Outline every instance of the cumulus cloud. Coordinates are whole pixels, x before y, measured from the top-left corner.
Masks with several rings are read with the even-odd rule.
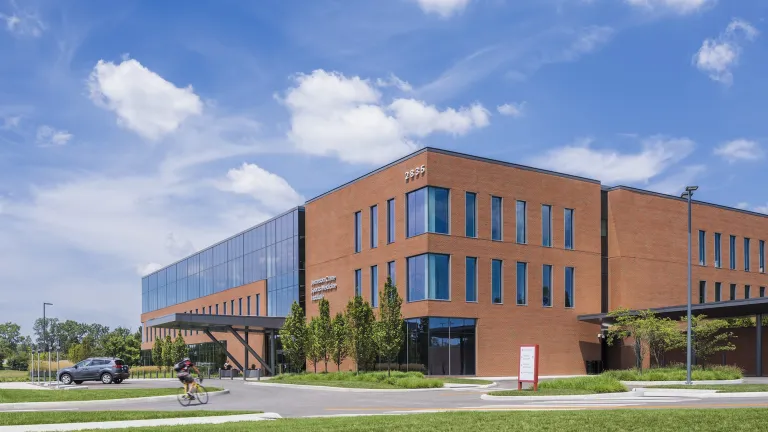
[[[404,92],[412,92],[413,90],[412,86],[407,82],[401,79],[393,74],[392,73],[388,79],[377,78],[376,85],[380,87],[394,87]]]
[[[654,136],[641,140],[640,152],[624,152],[614,149],[596,149],[591,147],[592,139],[581,140],[574,144],[550,150],[543,155],[532,159],[530,164],[553,170],[596,179],[609,184],[626,183],[647,183],[653,178],[665,172],[670,166],[688,156],[693,150],[695,143],[687,138],[673,138],[662,136]]]
[[[690,14],[699,11],[716,4],[717,0],[624,0],[627,4],[650,11],[667,11],[683,15]]]
[[[764,205],[760,205],[752,206],[750,203],[746,202],[739,202],[736,206],[736,208],[755,212],[768,214],[768,202]]]
[[[163,268],[163,265],[156,263],[152,262],[152,263],[143,264],[136,267],[136,271],[138,275],[143,277]]]
[[[733,19],[726,29],[716,38],[707,38],[693,58],[693,64],[701,71],[705,73],[713,80],[730,86],[733,82],[733,68],[738,65],[741,54],[743,50],[742,45],[743,41],[752,41],[759,35],[759,31],[746,21],[739,19]]]
[[[714,154],[719,156],[730,162],[734,162],[742,160],[750,161],[762,159],[765,155],[764,151],[759,144],[755,141],[744,139],[737,139],[725,143],[714,149]]]
[[[387,104],[374,84],[357,76],[347,77],[340,73],[316,70],[310,74],[301,74],[295,77],[295,86],[289,89],[281,100],[291,114],[291,129],[288,135],[299,151],[309,154],[335,156],[345,162],[377,164],[388,162],[417,149],[419,144],[416,140],[437,133],[445,133],[456,136],[466,134],[475,129],[489,125],[489,112],[479,103],[457,109],[449,108],[443,110],[419,100],[398,98]]]
[[[270,209],[277,211],[284,211],[304,202],[305,200],[298,192],[294,190],[286,180],[281,177],[262,168],[255,164],[244,163],[238,168],[230,169],[227,174],[227,182],[222,184],[221,188],[235,193],[248,195]]]
[[[191,86],[180,88],[150,70],[134,59],[129,59],[117,64],[100,60],[94,68],[89,78],[90,95],[94,103],[116,113],[120,125],[150,140],[156,140],[176,130],[190,116],[201,114],[203,107],[201,100],[194,92]]]
[[[438,16],[441,18],[446,19],[462,12],[472,0],[415,0],[425,14],[433,14]]]
[[[519,117],[523,115],[523,110],[525,102],[520,103],[506,103],[497,107],[497,111],[501,114],[507,116],[515,117]]]
[[[43,147],[61,146],[67,144],[72,139],[73,135],[65,130],[58,130],[50,126],[45,125],[38,127],[36,135],[36,144]]]

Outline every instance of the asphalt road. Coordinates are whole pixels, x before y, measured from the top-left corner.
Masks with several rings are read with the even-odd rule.
[[[599,409],[717,408],[768,407],[768,398],[731,399],[723,398],[698,399],[694,398],[675,398],[625,397],[594,401],[506,401],[502,402],[481,400],[481,395],[489,391],[477,389],[429,391],[423,392],[346,392],[310,389],[280,388],[246,384],[239,380],[222,380],[212,379],[204,381],[205,386],[229,388],[231,394],[212,397],[207,405],[193,405],[182,408],[175,400],[147,402],[123,400],[110,404],[89,405],[87,402],[69,405],[65,409],[88,411],[93,410],[254,410],[277,413],[284,417],[326,416],[331,415],[408,413],[428,411],[503,410]],[[167,381],[134,380],[118,385],[105,386],[99,383],[87,383],[90,389],[109,387],[177,387],[179,382]],[[511,388],[515,383],[501,382],[500,388]]]

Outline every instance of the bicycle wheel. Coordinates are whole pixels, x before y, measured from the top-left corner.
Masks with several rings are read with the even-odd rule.
[[[191,401],[192,400],[187,397],[187,394],[184,388],[185,387],[182,387],[179,394],[177,395],[177,399],[180,404],[185,407],[190,405]]]
[[[194,393],[195,396],[200,403],[201,404],[207,404],[208,402],[208,393],[204,386],[198,384],[196,393]]]

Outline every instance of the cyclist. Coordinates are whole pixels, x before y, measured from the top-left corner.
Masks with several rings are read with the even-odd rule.
[[[188,357],[177,363],[174,369],[177,373],[178,379],[183,383],[187,399],[194,399],[194,396],[190,392],[190,386],[194,381],[190,373],[190,369],[193,369],[197,374],[199,378],[200,373],[194,362],[193,364]]]

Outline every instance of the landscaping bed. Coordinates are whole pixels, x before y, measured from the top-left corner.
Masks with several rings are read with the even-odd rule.
[[[5,370],[0,370],[0,382],[28,382],[30,379],[30,371]]]
[[[610,377],[620,381],[630,382],[657,381],[686,381],[686,371],[685,366],[674,366],[676,367],[656,368],[648,369],[641,371],[636,369],[624,370],[613,370],[604,372],[601,376]],[[692,380],[697,381],[711,381],[734,380],[743,378],[743,374],[740,368],[729,366],[709,366],[705,367],[697,366],[692,369]]]
[[[177,418],[237,415],[244,414],[257,414],[261,411],[216,411],[188,410],[183,412],[177,411],[64,411],[48,412],[44,411],[30,412],[0,412],[0,426],[32,425],[41,424],[52,424],[120,421]]]
[[[697,390],[714,390],[720,393],[733,393],[756,392],[768,392],[768,385],[764,384],[713,384],[711,385],[657,385],[645,387],[649,389],[674,389]]]
[[[540,381],[536,392],[531,388],[520,391],[516,390],[510,390],[489,392],[488,396],[545,396],[568,395],[582,395],[625,392],[629,390],[620,382],[614,378],[601,376],[588,377],[568,378]]]
[[[52,402],[105,400],[161,396],[176,395],[180,393],[181,387],[176,388],[127,389],[103,389],[74,391],[68,390],[48,390],[44,391],[36,390],[18,390],[12,389],[8,390],[0,389],[0,403]],[[221,391],[221,388],[206,387],[207,392]]]
[[[419,372],[392,372],[391,376],[386,372],[366,372],[357,374],[353,372],[335,372],[337,373],[297,374],[284,374],[276,376],[267,382],[271,383],[322,386],[365,389],[418,389],[443,388],[445,383],[458,384],[489,385],[491,381],[471,379],[447,378],[428,378]]]

